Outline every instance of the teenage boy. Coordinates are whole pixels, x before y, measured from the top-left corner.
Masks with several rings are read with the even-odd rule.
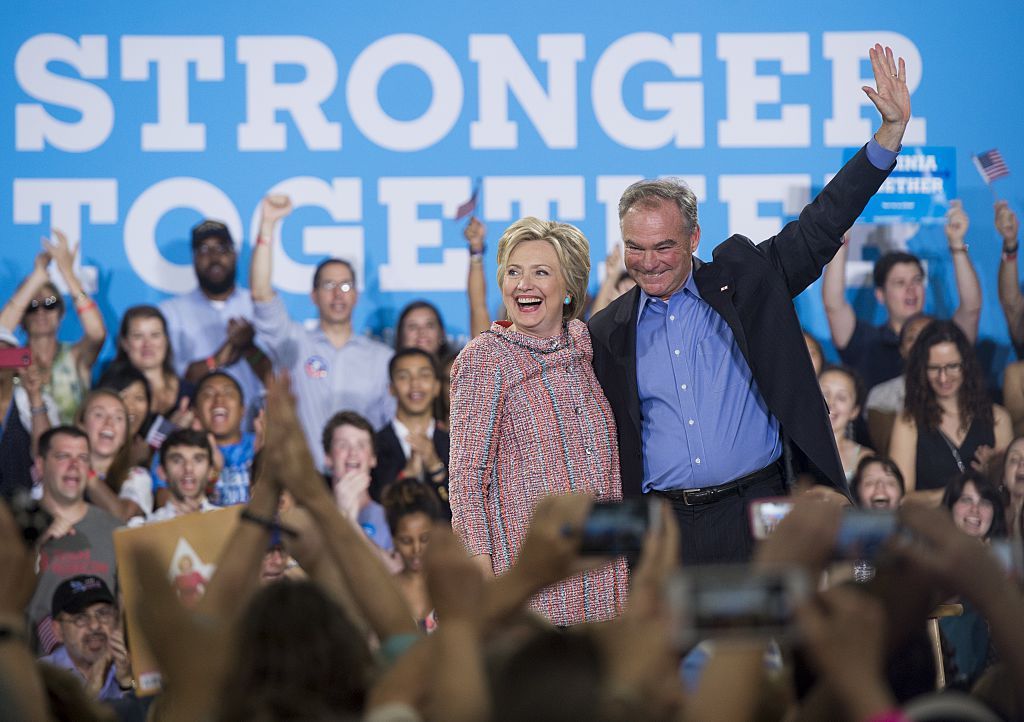
[[[331,417],[324,428],[322,435],[322,448],[331,486],[338,506],[342,513],[363,530],[367,537],[383,552],[389,554],[393,551],[393,543],[383,507],[371,498],[369,492],[371,472],[377,461],[374,444],[373,428],[365,418],[353,411],[341,411]]]
[[[434,403],[441,391],[440,373],[434,356],[418,348],[407,348],[395,353],[389,364],[390,391],[398,403],[395,417],[376,434],[377,465],[373,470],[370,493],[375,500],[379,501],[384,488],[397,478],[416,478],[427,484],[435,491],[448,518],[451,514],[448,499],[448,470],[450,438],[446,432],[437,428],[433,414]]]
[[[157,474],[170,492],[170,498],[146,520],[133,521],[130,525],[169,520],[181,515],[197,511],[208,511],[218,508],[207,499],[207,487],[214,475],[213,452],[207,433],[190,429],[178,429],[168,435],[161,448]]]

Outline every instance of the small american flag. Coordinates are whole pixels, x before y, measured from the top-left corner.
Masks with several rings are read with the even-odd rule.
[[[983,153],[973,156],[973,161],[977,169],[987,184],[991,184],[995,180],[1009,175],[1009,170],[1001,154],[998,149],[992,149]]]
[[[473,190],[473,192],[469,200],[459,206],[456,212],[455,220],[459,220],[472,214],[476,207],[480,184],[478,180]]]

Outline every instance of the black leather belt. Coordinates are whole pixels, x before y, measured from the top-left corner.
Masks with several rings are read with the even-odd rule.
[[[759,470],[721,485],[692,489],[669,490],[665,491],[655,490],[654,493],[674,501],[679,501],[688,506],[705,505],[733,495],[739,494],[743,489],[761,481],[777,476],[781,478],[783,470],[781,458]]]

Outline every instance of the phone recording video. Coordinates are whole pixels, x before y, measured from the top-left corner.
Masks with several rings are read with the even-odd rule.
[[[671,581],[668,594],[676,623],[676,640],[682,647],[706,639],[726,640],[732,637],[772,637],[784,642],[794,636],[794,616],[797,608],[812,590],[805,572],[799,568],[764,570],[747,565],[700,566],[680,571]]]
[[[617,502],[594,502],[583,530],[580,553],[584,555],[597,556],[639,555],[643,545],[644,536],[653,522],[657,507],[644,498],[632,498]]]

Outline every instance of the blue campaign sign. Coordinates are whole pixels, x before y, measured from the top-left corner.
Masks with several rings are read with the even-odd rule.
[[[955,0],[935,0],[923,14],[918,6],[870,0],[809,12],[803,3],[729,2],[684,9],[674,0],[650,0],[636,7],[610,2],[487,2],[349,3],[315,0],[299,3],[169,0],[87,2],[13,3],[0,28],[0,296],[6,298],[31,268],[40,236],[57,226],[80,248],[80,270],[111,327],[129,305],[156,302],[194,288],[188,230],[205,216],[225,221],[240,249],[239,276],[245,286],[261,197],[270,192],[290,194],[296,208],[274,239],[273,285],[296,319],[316,314],[308,296],[313,266],[328,255],[348,258],[356,268],[361,292],[353,320],[359,332],[385,333],[405,303],[425,297],[439,306],[454,340],[465,340],[469,318],[465,289],[469,257],[457,211],[481,183],[475,212],[487,225],[486,273],[490,308],[499,308],[495,254],[501,230],[523,214],[576,223],[592,242],[591,291],[597,291],[607,253],[620,241],[615,204],[624,186],[639,178],[675,174],[689,180],[700,202],[701,258],[734,232],[759,240],[775,233],[842,164],[843,149],[863,145],[880,119],[861,87],[873,83],[867,50],[878,41],[905,58],[914,116],[903,142],[909,147],[957,147],[958,153],[937,162],[962,182],[958,191],[971,218],[971,252],[986,292],[981,333],[1007,348],[1005,329],[995,298],[998,245],[991,226],[991,196],[970,166],[970,154],[998,145],[1011,168],[1024,164],[1024,93],[994,93],[978,77],[1020,77],[1024,70],[1017,30],[1024,25],[1024,3],[1007,3],[967,16]],[[930,307],[942,314],[955,305],[952,263],[940,252],[930,264]],[[796,302],[802,318],[818,337],[827,336],[819,289],[813,287]],[[1012,206],[1020,210],[1020,187],[1012,177],[1002,182]],[[941,231],[913,242],[943,251]],[[956,16],[958,33],[951,47],[948,18]],[[861,314],[877,313],[870,303],[857,305]]]
[[[908,148],[904,147],[897,159],[895,169],[866,207],[857,223],[887,224],[892,223],[916,223],[929,224],[944,223],[950,200],[957,198],[956,185],[956,149],[952,147],[925,146]],[[848,149],[844,154],[844,160],[848,160],[859,149]]]

